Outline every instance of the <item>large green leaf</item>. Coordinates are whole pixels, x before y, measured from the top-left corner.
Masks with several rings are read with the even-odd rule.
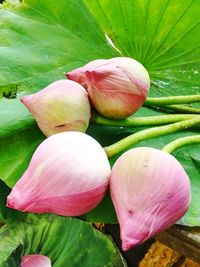
[[[92,227],[90,224],[76,219],[68,218],[64,218],[56,216],[38,216],[29,216],[25,221],[16,223],[10,222],[2,227],[0,230],[0,267],[16,267],[20,266],[21,256],[29,254],[41,254],[46,255],[52,260],[53,267],[74,266],[84,266],[82,267],[94,266],[117,267],[126,266],[125,262],[110,238]]]
[[[124,0],[126,1],[118,0],[114,1],[110,0],[84,0],[87,4],[93,14],[97,19],[100,25],[123,55],[132,57],[142,62],[150,73],[152,81],[151,96],[174,95],[183,95],[200,93],[200,69],[199,65],[200,59],[200,17],[199,19],[200,3],[198,0]]]
[[[152,96],[182,95],[195,94],[200,94],[200,20],[199,16],[200,4],[199,0],[186,0],[180,1],[162,0],[128,0],[124,1],[120,0],[115,1],[103,0],[84,0],[90,10],[97,19],[101,27],[111,39],[116,47],[121,51],[122,55],[132,57],[142,62],[149,72],[152,80],[150,94]],[[192,149],[198,155],[200,146],[196,146],[187,147],[174,153],[177,158],[182,164],[190,177],[192,186],[192,202],[189,210],[181,221],[181,223],[193,226],[200,225],[200,209],[198,204],[200,200],[200,184],[199,161],[196,161],[190,154]],[[162,137],[152,139],[139,143],[138,146],[145,145],[160,148],[165,144],[179,137],[194,133],[189,131],[183,133]],[[135,115],[145,116],[151,113],[151,109],[140,109]],[[136,129],[128,129],[116,128],[118,135],[128,133]],[[111,212],[112,218],[114,220],[114,213]],[[112,164],[117,157],[111,160]]]
[[[1,72],[0,79],[2,91],[10,85],[12,90],[14,86],[17,93],[27,91],[40,89],[49,82],[59,78],[64,78],[64,73],[69,70],[95,58],[108,57],[116,55],[105,40],[105,38],[94,20],[80,0],[76,1],[71,0],[67,1],[62,0],[56,1],[51,0],[49,1],[24,0],[17,8],[8,9],[2,8],[0,12],[1,46],[0,52],[1,64]]]
[[[64,72],[79,66],[95,58],[107,58],[119,55],[118,51],[107,44],[104,33],[108,35],[124,56],[130,56],[137,59],[143,63],[150,73],[152,81],[151,92],[152,96],[172,95],[200,93],[200,70],[199,66],[200,56],[200,27],[198,14],[200,9],[200,4],[198,0],[128,0],[124,1],[120,0],[84,0],[92,13],[93,17],[81,0],[38,1],[34,0],[25,0],[17,6],[7,5],[0,9],[0,95],[10,98],[17,97],[13,99],[1,98],[0,103],[0,155],[1,159],[0,170],[0,176],[11,188],[24,171],[33,152],[37,146],[44,138],[35,125],[30,115],[20,103],[18,99],[21,95],[36,91],[53,81],[64,77]],[[199,181],[198,170],[199,162],[196,156],[192,155],[183,148],[188,157],[181,158],[181,152],[174,154],[184,165],[191,178],[193,197],[192,207],[182,222],[191,225],[200,225],[198,204]],[[103,145],[107,145],[139,129],[91,126],[87,132],[93,136]],[[111,202],[108,195],[102,204],[86,216],[87,220],[97,221],[116,222],[116,216]],[[175,134],[165,137],[151,139],[137,145],[146,145],[160,148],[169,141],[175,139],[179,136],[187,135],[194,132],[185,131],[185,133]],[[146,116],[154,114],[161,114],[160,110],[155,111],[148,108],[142,108],[134,116]],[[197,151],[199,146],[194,146],[193,150]],[[98,20],[99,27],[95,21],[94,16]]]
[[[90,224],[77,219],[65,218],[53,215],[31,215],[27,213],[23,213],[6,207],[6,198],[11,189],[0,180],[0,267],[16,267],[20,266],[21,257],[24,255],[37,253],[44,254],[50,257],[54,266],[60,267],[67,266],[109,266],[126,266],[125,262],[115,246],[111,238],[93,228]],[[103,251],[103,253],[98,252]]]
[[[42,88],[52,81],[65,78],[64,73],[89,61],[96,58],[108,58],[116,55],[116,52],[110,47],[95,21],[81,0],[77,1],[70,0],[68,1],[61,0],[57,1],[51,0],[40,1],[26,0],[16,6],[5,4],[0,10],[0,96],[7,96],[8,99],[0,98],[0,136],[1,140],[0,145],[0,156],[1,160],[0,169],[0,176],[9,186],[13,186],[26,168],[32,154],[37,146],[44,138],[39,132],[26,108],[20,103],[19,98],[21,95],[36,91]],[[17,96],[14,100],[8,98]]]

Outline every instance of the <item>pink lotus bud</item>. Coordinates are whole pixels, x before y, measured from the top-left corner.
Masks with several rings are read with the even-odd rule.
[[[169,227],[179,220],[185,213],[189,207],[190,199],[190,184],[188,176],[181,165],[172,155],[154,148],[141,147],[130,150],[122,155],[115,163],[111,172],[110,183],[111,198],[112,198],[120,226],[120,232],[122,243],[122,249],[127,250],[143,242]]]
[[[37,254],[33,255],[29,255],[22,257],[21,267],[50,267],[52,266],[51,263],[50,259],[46,256],[41,255]]]
[[[91,102],[97,111],[101,114],[109,118],[121,119],[133,114],[144,102],[147,96],[150,86],[150,79],[148,73],[142,64],[131,58],[119,57],[114,59],[93,61],[83,67],[70,72],[65,75],[70,79],[79,82],[87,89]]]
[[[25,96],[21,98],[22,103],[27,107],[37,121],[39,127],[43,133],[47,136],[49,136],[56,133],[68,131],[76,131],[85,132],[88,126],[90,117],[90,105],[87,93],[83,87],[79,84],[73,81],[65,80],[59,80],[49,85],[44,89],[34,94]]]
[[[85,72],[89,70],[92,70],[97,67],[107,63],[107,60],[103,59],[99,59],[92,61],[87,64],[84,66],[80,68],[78,68],[67,73],[66,74],[67,78],[70,80],[72,80],[80,84],[84,87],[87,88],[87,86]]]
[[[76,216],[81,215],[89,211],[95,207],[100,203],[104,196],[108,186],[108,180],[110,173],[110,165],[104,150],[97,141],[88,135],[78,132],[66,132],[53,135],[41,143],[35,152],[27,169],[24,174],[14,187],[7,199],[7,206],[19,210],[27,212],[44,213],[53,213],[66,216]]]

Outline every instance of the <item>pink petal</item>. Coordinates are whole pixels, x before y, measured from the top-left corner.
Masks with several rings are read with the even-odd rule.
[[[46,256],[41,255],[37,254],[33,255],[29,255],[22,257],[21,267],[50,267],[52,266],[51,263],[50,259]]]
[[[108,187],[108,181],[110,173],[110,166],[105,151],[95,139],[85,134],[77,132],[67,132],[54,135],[48,138],[38,147],[33,156],[27,170],[14,187],[7,199],[7,206],[16,209],[27,212],[46,213],[50,212],[61,215],[68,216],[76,216],[81,215],[89,211],[98,205],[103,198]]]
[[[85,71],[86,71],[93,68],[100,66],[108,61],[106,60],[102,59],[99,59],[92,61],[87,64],[84,66],[73,70],[67,73],[66,72],[66,77],[70,80],[72,80],[80,84],[87,89],[87,86],[85,78]]]
[[[145,147],[132,149],[125,153],[118,159],[114,165],[111,173],[110,184],[111,197],[115,207],[120,227],[123,251],[140,244],[156,234],[168,228],[180,219],[188,209],[190,201],[190,183],[188,177],[180,163],[171,155],[157,149]]]
[[[130,58],[121,57],[105,60],[100,60],[95,64],[92,62],[67,74],[68,78],[76,81],[83,85],[88,92],[90,100],[94,108],[101,114],[107,117],[118,119],[124,118],[134,113],[144,102],[147,96],[150,86],[150,80],[147,70],[138,62]]]
[[[49,85],[45,88],[38,92],[32,95],[22,96],[21,101],[29,110],[37,121],[39,127],[43,133],[47,136],[49,136],[56,133],[68,131],[76,131],[85,132],[89,124],[90,114],[90,105],[87,92],[81,85],[73,81],[65,80],[59,80]]]

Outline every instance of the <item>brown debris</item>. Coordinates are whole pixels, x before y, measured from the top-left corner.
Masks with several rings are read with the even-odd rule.
[[[163,244],[156,241],[150,248],[147,253],[143,259],[139,264],[139,267],[170,267],[177,263],[181,257],[181,254]]]

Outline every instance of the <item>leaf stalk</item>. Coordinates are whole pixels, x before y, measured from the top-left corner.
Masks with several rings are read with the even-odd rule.
[[[135,133],[127,137],[126,137],[119,141],[109,146],[105,147],[104,148],[108,158],[110,158],[116,155],[131,146],[140,142],[141,141],[152,138],[169,134],[173,133],[200,125],[200,116],[196,116],[198,117],[191,119],[163,126],[160,126],[151,128],[141,131]]]
[[[190,145],[193,144],[200,144],[200,135],[191,135],[193,136],[188,136],[180,138],[169,143],[161,149],[163,150],[161,151],[164,151],[171,154],[171,153],[180,148],[184,146]]]

